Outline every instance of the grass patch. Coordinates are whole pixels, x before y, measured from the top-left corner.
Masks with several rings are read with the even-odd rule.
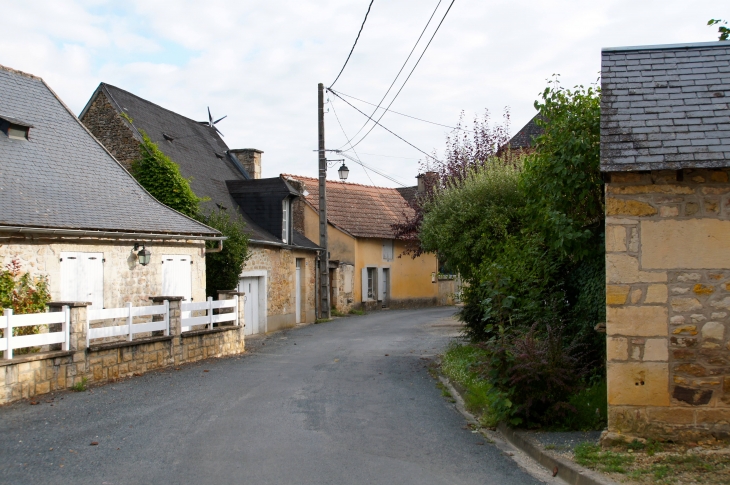
[[[366,311],[354,308],[351,308],[348,313],[351,315],[356,315],[361,316],[366,315]]]
[[[603,451],[598,445],[590,443],[580,443],[574,450],[574,459],[578,464],[598,471],[624,475],[631,483],[646,484],[730,484],[730,457],[726,454],[695,453],[688,450],[688,446],[673,444],[664,444],[651,440],[644,443],[636,441],[616,448],[610,451]],[[718,446],[722,447],[725,445],[719,442]]]
[[[495,427],[501,419],[500,413],[495,410],[501,407],[496,405],[503,401],[499,392],[486,380],[482,378],[477,369],[486,357],[486,352],[474,346],[452,343],[443,355],[441,366],[441,371],[453,382],[464,389],[463,397],[467,409],[478,417],[482,425],[489,427]]]
[[[627,454],[619,453],[611,451],[602,451],[599,445],[585,442],[587,443],[581,443],[574,448],[575,460],[579,465],[605,472],[612,473],[627,473],[626,467],[634,462],[634,457]]]
[[[74,384],[71,388],[72,391],[77,392],[83,392],[87,390],[87,386],[88,380],[86,377],[82,377],[82,379]]]

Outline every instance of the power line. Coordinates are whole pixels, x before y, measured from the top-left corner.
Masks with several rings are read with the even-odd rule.
[[[452,0],[448,8],[423,51],[399,90],[390,102],[388,106],[378,119],[378,123],[388,110],[403,89],[423,57],[434,38],[444,21],[455,1],[456,0]],[[360,143],[370,134],[376,125],[373,125],[368,132],[364,135],[353,145],[351,145],[351,149],[358,145]]]
[[[333,94],[354,109],[364,116],[371,120],[378,125],[402,141],[414,148],[428,157],[440,163],[440,161],[431,155],[412,144],[383,125],[379,121],[373,120],[371,116],[369,116],[356,107],[340,96],[336,91],[330,90]],[[347,150],[354,150],[355,145],[351,145],[351,148]]]
[[[331,83],[330,87],[334,86],[337,81],[341,75],[349,61],[350,58],[358,41],[367,19],[374,0],[371,0],[369,6],[362,24],[349,54],[341,70],[334,81]]]
[[[473,131],[464,128],[456,127],[426,120],[413,116],[402,113],[396,111],[378,107],[380,109],[399,115],[427,123],[451,129],[473,133]],[[376,106],[375,104],[361,99],[354,96],[343,93],[340,91],[337,92],[341,95],[359,101],[372,106]],[[354,138],[357,134],[352,137]]]
[[[412,55],[418,45],[431,22],[440,5],[443,0],[439,0],[437,5],[430,17],[426,25],[422,31],[412,49],[389,87],[377,105],[371,116],[375,115],[378,109],[386,98],[390,91],[393,87],[406,66]],[[369,121],[366,121],[355,134],[352,138],[354,139],[367,125]]]
[[[406,186],[403,183],[390,176],[380,172],[377,170],[364,164],[355,150],[353,148],[353,152],[357,158],[357,159],[354,158],[345,153],[343,153],[339,150],[336,150],[337,153],[361,165],[366,170],[366,174],[371,182],[373,186],[377,187],[367,171],[369,169],[387,179],[402,186]],[[341,123],[334,106],[333,101],[331,104],[333,112],[335,116],[343,134],[348,142],[349,144],[350,139],[346,133],[342,124]]]

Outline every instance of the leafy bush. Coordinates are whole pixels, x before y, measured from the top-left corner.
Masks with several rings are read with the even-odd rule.
[[[15,314],[44,313],[50,299],[47,279],[44,275],[34,278],[28,273],[22,273],[20,262],[15,258],[8,264],[4,270],[0,270],[0,304],[2,309],[11,308]],[[39,333],[39,326],[35,325],[13,328],[13,336],[31,335]],[[37,348],[24,348],[15,350],[16,354],[32,353],[38,350]]]
[[[571,396],[581,388],[583,378],[589,369],[581,365],[581,353],[583,349],[563,337],[563,327],[547,325],[543,328],[534,325],[527,331],[520,329],[503,329],[500,336],[491,339],[484,345],[490,354],[485,369],[493,385],[506,394],[513,404],[510,414],[513,422],[527,424],[528,426],[543,425],[554,426],[565,419],[568,414],[577,410],[568,402]]]
[[[194,218],[199,215],[199,202],[206,200],[195,195],[190,186],[190,180],[183,177],[177,164],[167,157],[145,133],[141,131],[143,139],[139,149],[141,158],[132,162],[131,173],[146,190],[159,201],[169,207],[181,213]]]
[[[228,238],[223,242],[223,251],[215,253],[207,253],[206,258],[206,291],[209,296],[216,297],[219,290],[229,290],[237,287],[242,266],[249,257],[248,249],[249,237],[245,230],[245,223],[240,214],[235,213],[231,214],[221,210],[205,215],[198,216],[200,220],[211,227],[215,228]],[[217,242],[208,242],[207,245],[212,248],[217,245]]]

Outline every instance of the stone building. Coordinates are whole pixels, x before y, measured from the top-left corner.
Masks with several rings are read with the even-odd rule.
[[[205,211],[222,210],[242,215],[250,238],[250,258],[243,266],[238,290],[246,292],[247,333],[268,332],[306,322],[314,322],[314,277],[318,246],[297,231],[293,222],[292,212],[299,195],[296,189],[280,179],[261,179],[261,151],[254,149],[229,149],[211,122],[199,122],[173,112],[116,87],[102,83],[93,94],[79,117],[88,128],[128,170],[138,157],[143,132],[179,167],[182,174],[191,180],[191,187],[197,196],[208,198],[201,205]],[[235,197],[229,190],[230,183],[245,185],[252,197],[244,197],[240,189]],[[276,192],[278,199],[267,192],[269,185],[277,182],[281,190]]]
[[[454,279],[438,280],[438,262],[435,254],[425,254],[414,259],[409,256],[399,257],[405,249],[405,242],[394,239],[392,224],[402,222],[406,213],[411,210],[404,197],[416,191],[415,187],[406,190],[332,181],[327,181],[328,240],[330,255],[330,301],[335,309],[341,312],[348,312],[352,307],[367,309],[416,307],[451,303],[454,291]],[[319,197],[318,179],[292,175],[282,176],[303,184],[307,191],[300,208],[305,234],[309,238],[318,237],[319,229],[318,201]]]
[[[184,275],[188,298],[205,300],[205,240],[223,239],[219,232],[164,206],[143,189],[101,144],[89,132],[41,78],[0,66],[0,222],[0,262],[4,267],[15,261],[21,272],[28,272],[35,277],[47,276],[52,300],[90,302],[90,308],[120,307],[129,302],[135,305],[147,305],[149,297],[162,294]],[[138,254],[145,250],[151,252],[149,264],[140,264]]]
[[[730,41],[696,44],[647,46],[603,49],[602,56],[601,167],[605,175],[606,202],[607,362],[609,415],[607,441],[632,436],[673,441],[730,438],[730,181]]]

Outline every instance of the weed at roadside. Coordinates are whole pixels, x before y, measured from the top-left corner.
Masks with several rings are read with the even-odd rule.
[[[72,391],[77,392],[83,392],[87,390],[87,386],[88,380],[86,377],[82,377],[82,379],[74,384],[71,388]]]

